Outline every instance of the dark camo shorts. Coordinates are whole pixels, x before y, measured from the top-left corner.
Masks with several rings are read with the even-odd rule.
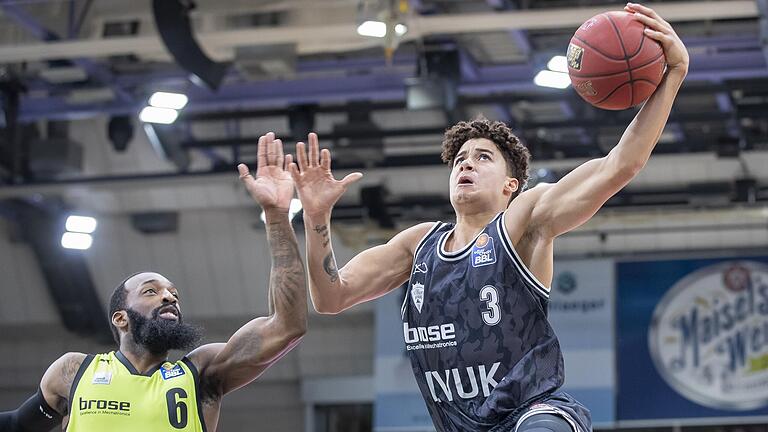
[[[497,426],[491,429],[491,432],[515,432],[520,424],[526,419],[533,415],[540,414],[553,414],[563,418],[570,426],[573,432],[592,432],[591,416],[587,408],[565,392],[557,392],[534,403],[517,413],[510,416]]]

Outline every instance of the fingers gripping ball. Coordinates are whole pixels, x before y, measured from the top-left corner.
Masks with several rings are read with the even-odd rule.
[[[583,99],[597,107],[610,110],[623,110],[639,104],[647,100],[661,82],[665,66],[665,59],[661,45],[644,34],[644,24],[635,19],[632,14],[623,11],[602,13],[590,19],[579,27],[569,44],[567,54],[569,75],[574,88]]]

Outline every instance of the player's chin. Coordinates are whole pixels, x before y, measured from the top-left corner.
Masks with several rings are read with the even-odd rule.
[[[452,200],[454,204],[463,204],[468,202],[473,201],[475,194],[476,196],[476,191],[468,189],[464,190],[456,190],[453,195],[453,199]]]

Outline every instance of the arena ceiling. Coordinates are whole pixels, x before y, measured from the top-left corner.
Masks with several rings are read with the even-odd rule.
[[[532,79],[554,54],[562,54],[577,26],[595,13],[623,7],[618,1],[517,0],[304,1],[198,0],[191,15],[196,37],[210,59],[229,65],[217,91],[191,83],[188,73],[177,66],[157,33],[150,0],[0,0],[0,58],[7,119],[9,99],[19,97],[17,124],[0,145],[0,198],[39,193],[62,194],[70,201],[97,211],[120,211],[136,200],[153,209],[184,200],[161,197],[136,199],[150,183],[156,195],[179,186],[174,179],[181,176],[185,186],[198,185],[195,194],[211,193],[228,205],[246,202],[240,194],[210,188],[229,183],[236,160],[253,161],[257,136],[272,129],[290,143],[308,123],[295,120],[309,111],[314,127],[335,154],[338,169],[369,169],[371,178],[397,193],[445,204],[445,173],[438,158],[442,131],[453,122],[479,114],[508,123],[530,148],[537,163],[534,173],[550,180],[586,158],[604,155],[616,142],[636,111],[598,111],[582,101],[571,88],[562,90],[537,87]],[[746,185],[757,200],[768,199],[768,177],[763,163],[768,152],[768,77],[766,35],[760,31],[766,0],[728,0],[724,1],[660,1],[648,3],[674,24],[692,54],[690,72],[656,152],[669,157],[634,184],[635,194],[613,202],[617,205],[686,203],[707,184],[714,184],[738,202]],[[408,110],[408,80],[425,74],[426,58],[458,57],[456,107]],[[152,93],[159,90],[184,92],[191,100],[167,136],[162,157],[148,145],[136,116]],[[391,6],[397,8],[398,19],[408,26],[389,63],[385,58],[385,40],[359,36],[355,30],[364,14]],[[108,120],[125,116],[131,121],[137,139],[127,150],[116,151],[106,136]],[[49,138],[63,136],[61,154],[36,153],[31,142],[47,130]],[[51,168],[48,160],[69,159],[71,142],[82,146],[82,157],[68,169]],[[397,179],[409,172],[410,183]]]

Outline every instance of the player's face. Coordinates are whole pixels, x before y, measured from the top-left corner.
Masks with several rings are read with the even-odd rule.
[[[164,277],[156,273],[143,273],[133,277],[126,281],[125,286],[128,293],[126,313],[130,324],[130,332],[133,340],[137,345],[145,347],[150,353],[160,355],[174,349],[192,349],[201,338],[201,329],[195,326],[183,322],[181,311],[178,301],[178,292],[173,284]]]
[[[459,205],[475,202],[491,202],[504,208],[509,198],[509,193],[505,188],[510,180],[507,174],[507,163],[497,146],[490,140],[483,138],[471,139],[464,143],[455,156],[450,177],[450,192],[451,202],[455,208]]]
[[[157,273],[148,272],[139,274],[126,281],[125,286],[129,293],[127,301],[130,309],[134,310],[149,319],[155,319],[181,322],[182,316],[179,301],[178,289],[165,277]]]

